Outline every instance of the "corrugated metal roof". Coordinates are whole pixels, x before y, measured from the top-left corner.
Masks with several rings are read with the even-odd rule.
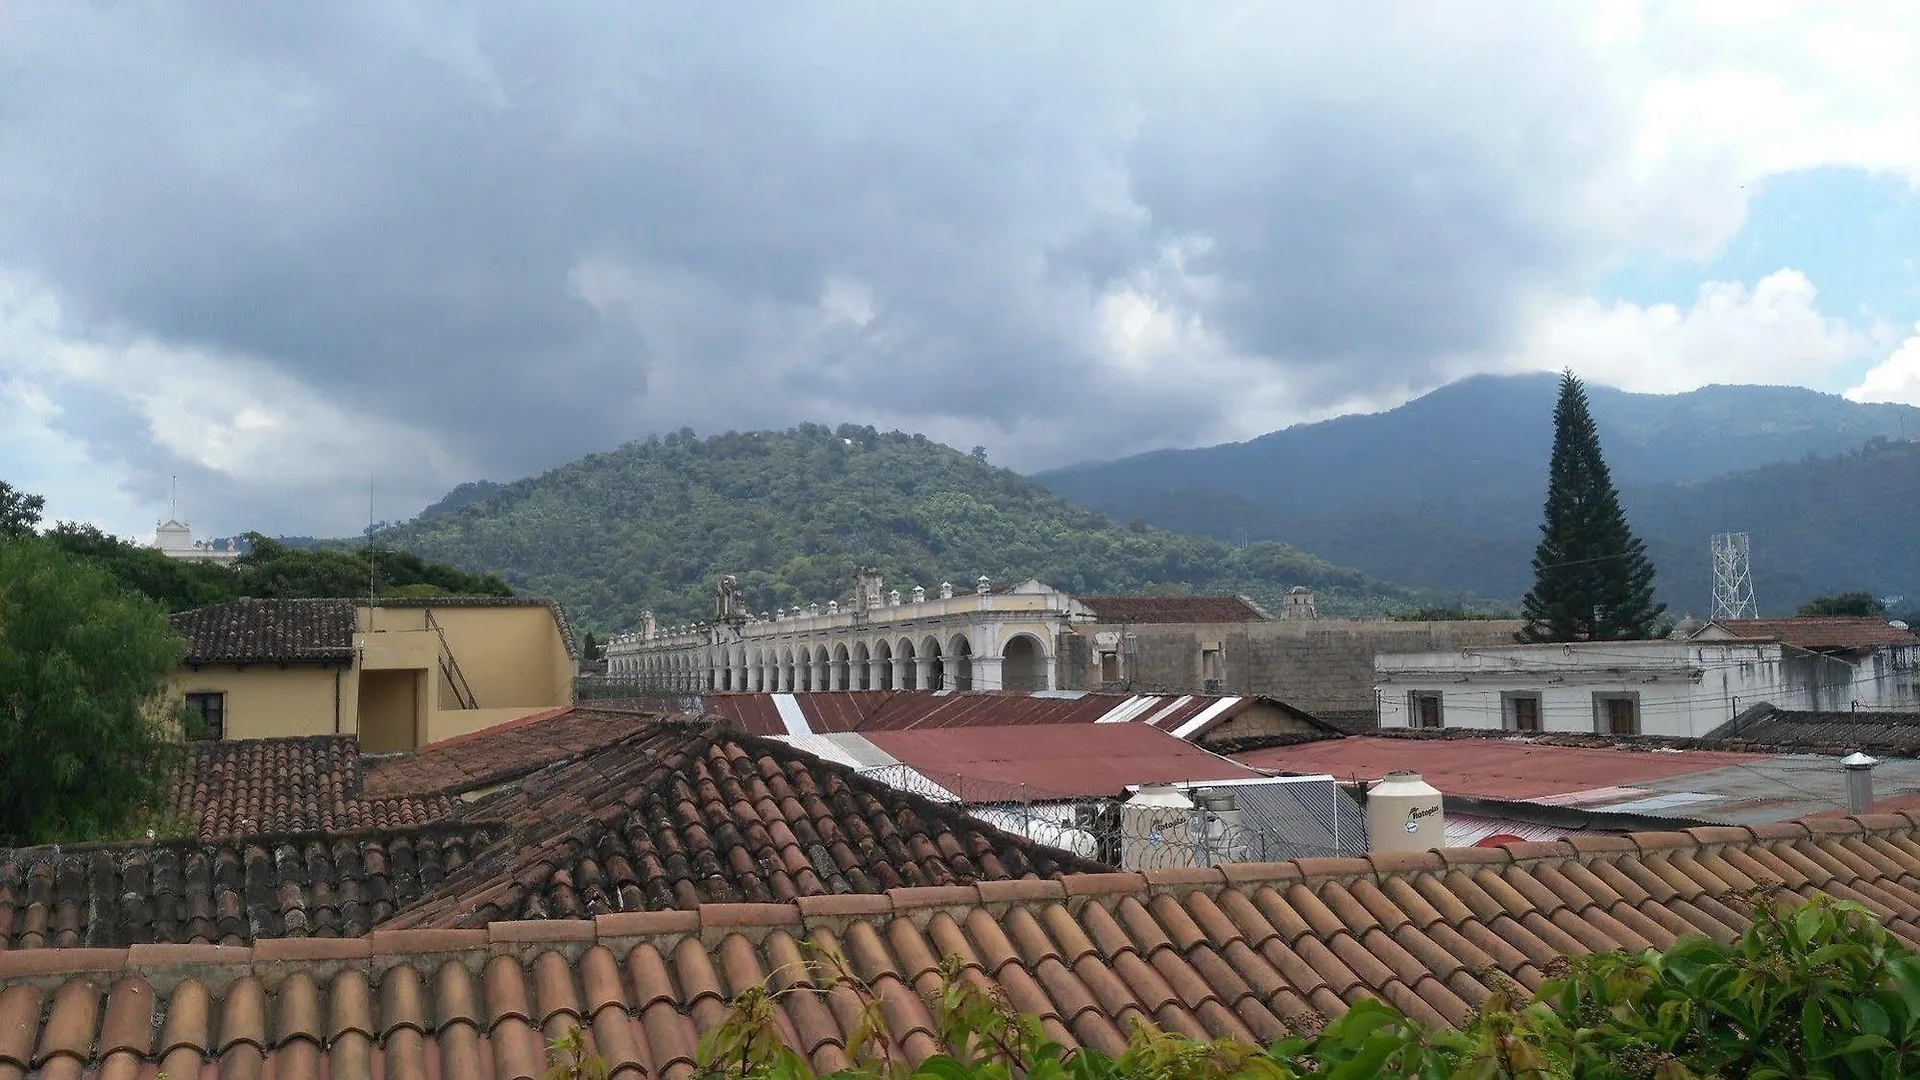
[[[1434,741],[1355,736],[1346,738],[1259,750],[1236,755],[1236,759],[1258,768],[1306,773],[1326,773],[1345,779],[1375,780],[1393,771],[1415,771],[1444,794],[1503,800],[1531,800],[1624,785],[1646,786],[1645,781],[1697,773],[1724,766],[1765,761],[1766,755],[1705,751],[1656,752],[1540,745],[1521,740],[1483,739]]]
[[[1119,724],[1092,730],[1061,724],[876,730],[860,734],[876,747],[960,794],[965,801],[1121,795],[1131,785],[1256,778],[1260,773],[1144,724]]]
[[[1075,691],[1014,692],[838,691],[782,694],[764,693],[715,693],[701,699],[704,714],[731,720],[749,734],[776,735],[829,732],[939,729],[960,727],[1098,723],[1143,723],[1193,740],[1269,698],[1178,694],[1137,695]]]
[[[1711,624],[1741,639],[1778,641],[1805,649],[1857,649],[1920,644],[1920,637],[1879,617],[1805,616],[1779,619],[1722,619]]]

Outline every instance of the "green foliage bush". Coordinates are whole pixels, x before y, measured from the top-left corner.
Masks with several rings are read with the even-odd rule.
[[[1689,936],[1665,951],[1578,957],[1530,998],[1515,984],[1499,989],[1464,1029],[1429,1030],[1376,1001],[1363,1001],[1316,1032],[1260,1047],[1229,1039],[1205,1041],[1138,1028],[1117,1057],[1086,1048],[1071,1051],[1047,1038],[1037,1018],[1021,1015],[956,958],[947,958],[939,1000],[930,1002],[942,1042],[953,1049],[912,1067],[890,1056],[891,1039],[878,998],[837,955],[814,954],[827,985],[850,990],[861,1004],[845,1051],[852,1064],[838,1075],[856,1080],[1263,1080],[1461,1077],[1479,1080],[1670,1080],[1819,1078],[1858,1080],[1920,1076],[1920,958],[1857,905],[1821,897],[1793,908],[1756,894],[1752,927],[1729,945]],[[697,1063],[702,1080],[818,1080],[807,1058],[786,1045],[772,1007],[781,994],[813,991],[750,989],[736,999],[727,1022],[702,1038]],[[556,1046],[555,1078],[603,1075],[577,1042]]]
[[[158,605],[125,590],[102,567],[29,536],[0,540],[0,846],[123,836],[164,802],[173,767],[182,751],[172,725],[179,721],[164,699],[166,680],[183,652]]]
[[[1237,546],[1114,521],[1071,504],[1016,474],[919,436],[853,426],[802,425],[784,432],[733,433],[702,439],[684,431],[581,459],[546,474],[477,493],[380,533],[382,542],[460,566],[495,571],[518,587],[560,598],[580,623],[604,630],[630,627],[644,608],[668,622],[709,618],[713,578],[733,572],[755,611],[823,602],[845,593],[856,565],[874,565],[904,593],[917,583],[932,590],[945,580],[964,593],[982,573],[1003,584],[1033,577],[1072,593],[1163,591],[1240,592],[1270,603],[1294,584],[1314,587],[1324,613],[1374,614],[1411,607],[1423,597],[1275,542]]]

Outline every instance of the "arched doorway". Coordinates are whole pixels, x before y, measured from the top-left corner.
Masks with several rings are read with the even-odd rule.
[[[873,654],[873,665],[876,670],[872,689],[890,690],[894,688],[894,663],[890,644],[883,640],[875,644]]]
[[[825,691],[831,689],[830,678],[830,660],[828,651],[825,645],[815,646],[814,655],[814,667],[812,687],[815,691]]]
[[[942,690],[947,689],[945,682],[945,666],[940,641],[930,635],[921,644],[919,652],[922,679],[924,688],[930,690]]]
[[[1004,689],[1034,691],[1048,689],[1045,664],[1046,657],[1040,643],[1031,635],[1021,634],[1008,641],[1003,650],[1002,679]]]
[[[850,689],[850,655],[845,643],[837,643],[834,648],[832,669],[828,688],[837,691]]]
[[[910,690],[918,688],[918,669],[914,646],[910,639],[903,638],[897,644],[895,650],[895,660],[898,678],[894,688]]]
[[[953,637],[947,650],[952,688],[956,691],[968,691],[973,690],[972,653],[969,639],[962,633]]]
[[[857,642],[853,648],[852,659],[852,680],[849,684],[849,689],[868,690],[873,688],[872,658],[866,642]]]

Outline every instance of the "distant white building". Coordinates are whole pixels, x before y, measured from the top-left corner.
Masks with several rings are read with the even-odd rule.
[[[1457,651],[1379,655],[1374,662],[1380,726],[1655,735],[1702,737],[1755,705],[1768,704],[1784,710],[1827,712],[1920,709],[1920,638],[1880,620],[1794,619],[1711,622],[1686,639],[1476,647]]]
[[[212,541],[195,541],[189,524],[173,519],[157,524],[153,546],[172,558],[188,561],[213,563],[223,565],[231,564],[243,554],[230,537],[219,547]]]

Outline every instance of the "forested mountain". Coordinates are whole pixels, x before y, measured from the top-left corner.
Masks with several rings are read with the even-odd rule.
[[[479,499],[381,531],[379,542],[472,570],[498,573],[517,588],[560,598],[579,621],[603,630],[627,628],[645,608],[670,621],[708,617],[715,574],[736,573],[750,605],[762,611],[842,597],[857,563],[874,564],[903,593],[918,583],[933,592],[943,580],[964,591],[982,573],[1001,583],[1032,577],[1072,592],[1156,590],[1240,591],[1266,603],[1296,583],[1315,588],[1323,611],[1384,612],[1448,597],[1400,589],[1275,542],[1237,546],[1141,526],[1120,527],[1101,514],[1079,508],[1014,473],[915,435],[876,432],[872,427],[803,425],[788,431],[697,437],[689,431],[629,444],[487,492]]]
[[[1314,552],[1337,552],[1340,560],[1387,580],[1511,599],[1526,590],[1545,486],[1555,377],[1480,377],[1445,387],[1393,411],[1289,428],[1245,443],[1155,454],[1041,474],[1035,479],[1072,500],[1116,516],[1226,539],[1277,539]],[[1715,386],[1681,395],[1647,395],[1589,386],[1591,405],[1610,467],[1633,523],[1660,569],[1661,597],[1677,611],[1706,612],[1710,590],[1708,537],[1719,530],[1751,532],[1756,586],[1764,610],[1783,614],[1817,594],[1863,588],[1886,594],[1920,595],[1920,473],[1909,437],[1920,437],[1920,410],[1897,405],[1863,405],[1796,387]]]

